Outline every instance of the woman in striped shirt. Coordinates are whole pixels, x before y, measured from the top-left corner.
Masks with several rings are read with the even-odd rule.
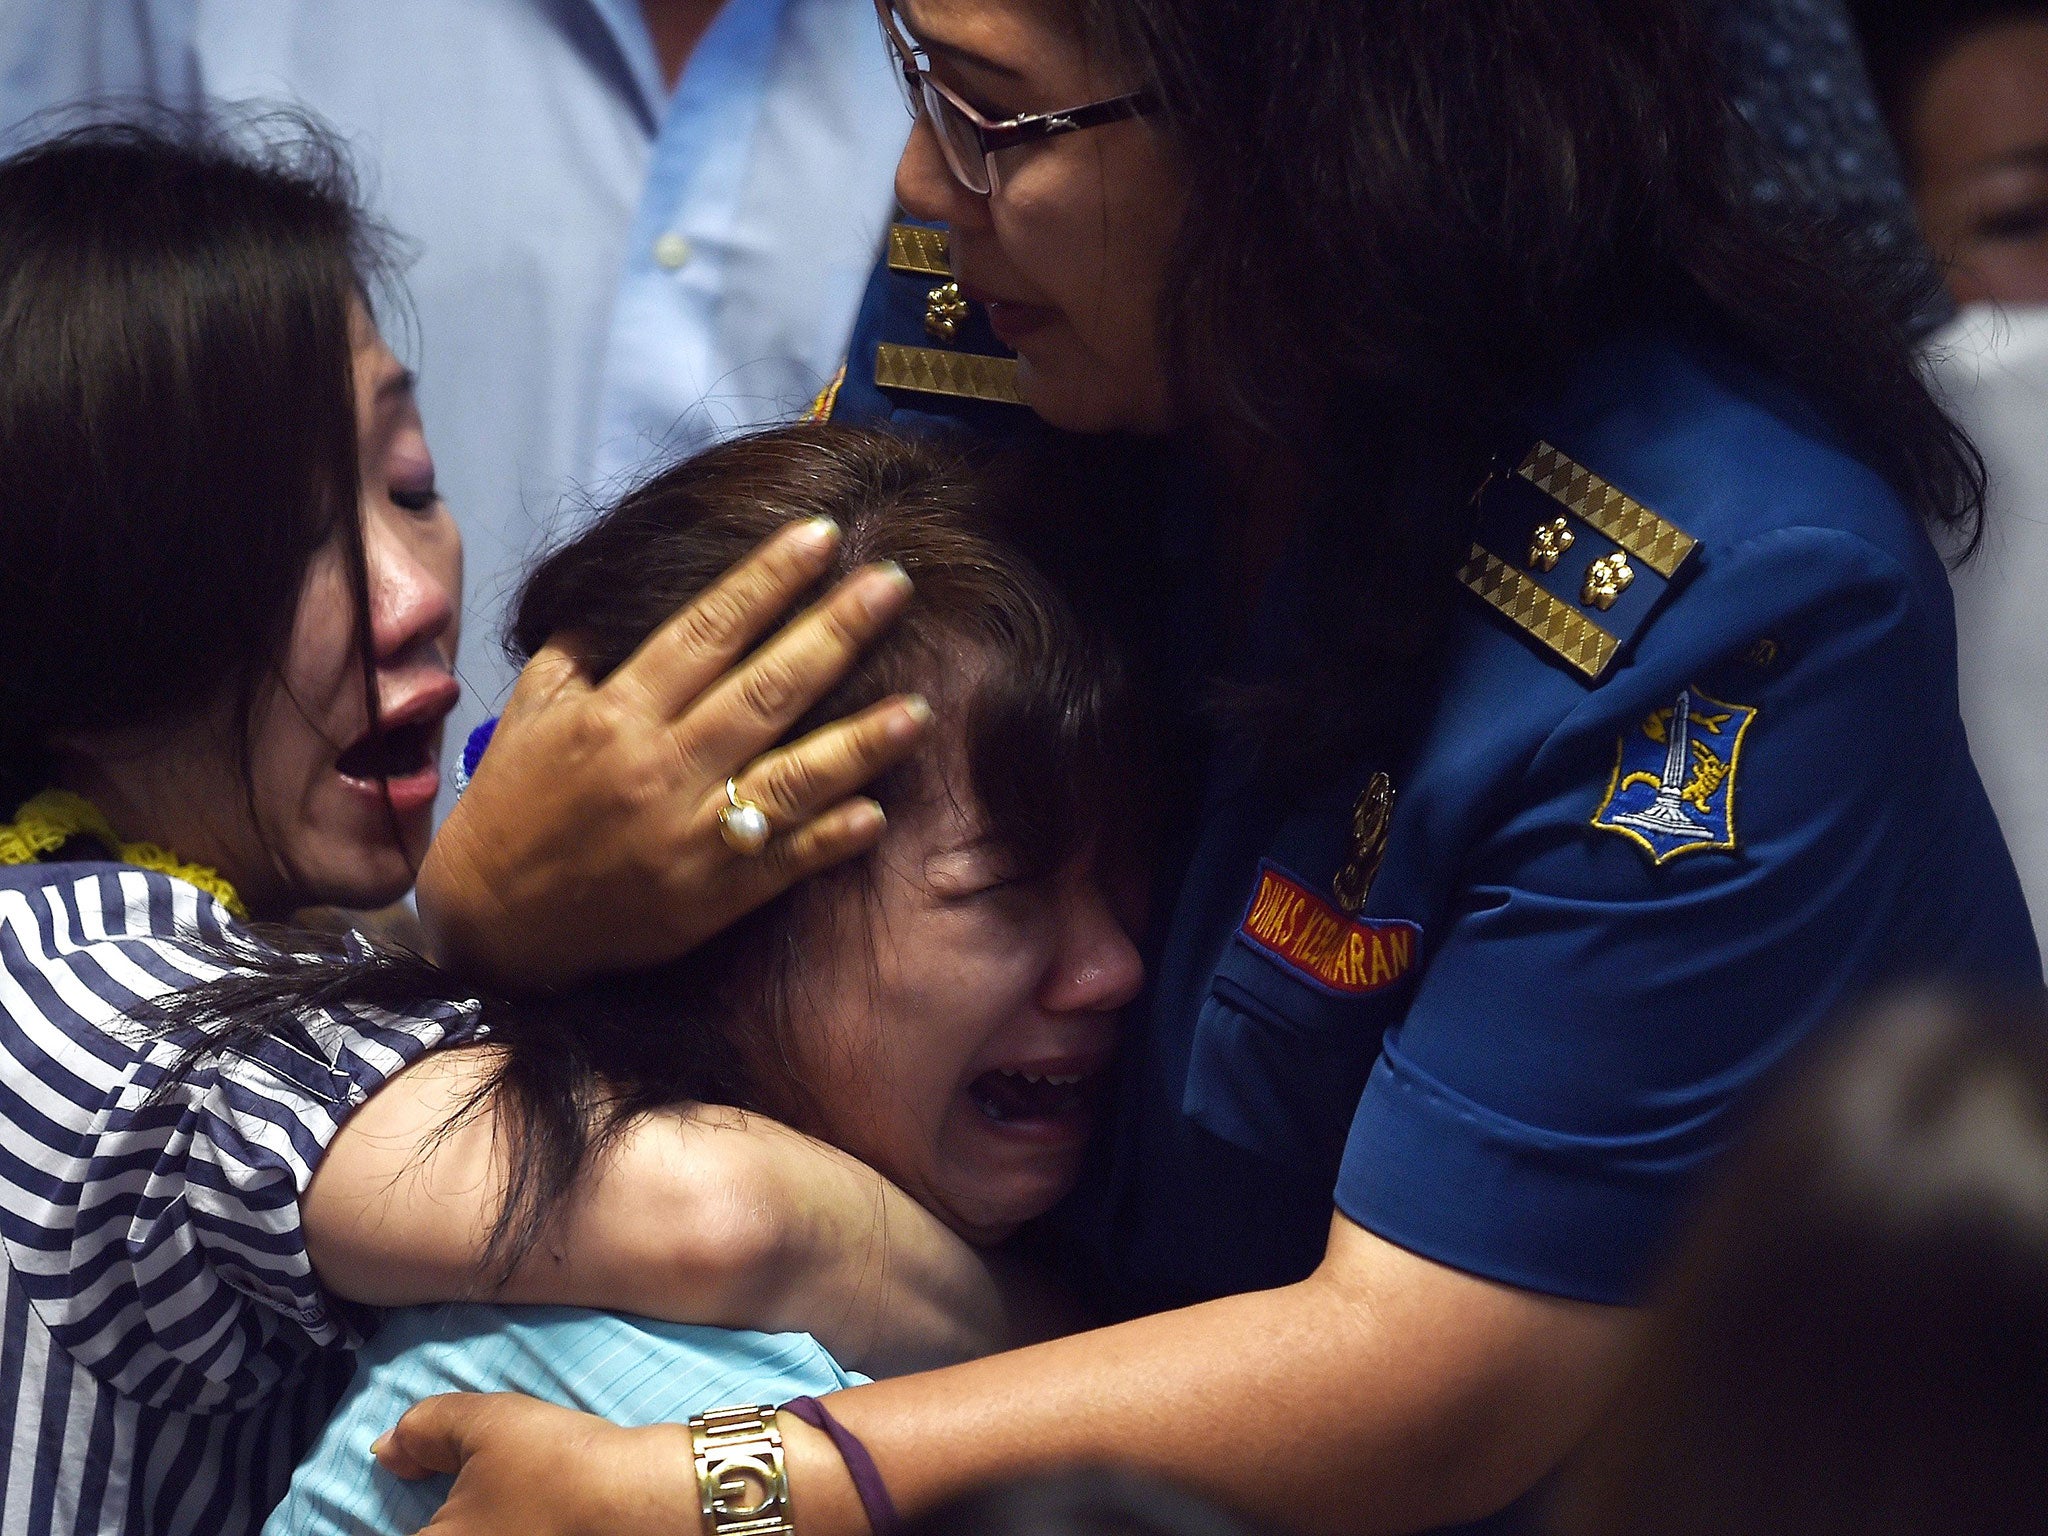
[[[679,1320],[816,1327],[851,1364],[945,1358],[991,1339],[1000,1310],[966,1246],[869,1172],[794,1138],[740,1135],[681,1110],[645,1117],[563,1212],[560,1241],[504,1272],[481,1268],[503,1189],[489,1114],[449,1137],[434,1134],[477,1070],[476,1027],[466,1000],[402,1010],[312,1005],[279,1028],[207,1043],[135,1023],[147,1001],[308,941],[264,929],[310,903],[372,908],[402,896],[427,845],[460,601],[460,541],[439,499],[410,383],[371,319],[382,267],[336,154],[302,124],[250,123],[234,137],[194,124],[82,129],[0,164],[0,1057],[0,1532],[238,1533],[256,1528],[341,1387],[372,1307],[476,1294],[617,1308]],[[685,664],[710,654],[715,674],[832,559],[833,528],[788,530],[609,681],[570,700],[545,657],[508,714],[583,735],[582,768],[600,783],[630,781],[615,728],[636,719],[687,762],[681,816],[625,818],[615,844],[589,839],[580,895],[601,914],[654,863],[702,872],[730,865],[717,924],[880,835],[876,806],[848,795],[917,737],[922,713],[899,698],[762,760],[790,834],[745,867],[719,844],[713,813],[726,776],[767,748],[903,602],[901,573],[859,573],[757,655],[751,680],[699,700]],[[556,965],[631,937],[628,922],[566,927]],[[884,1201],[891,1265],[868,1265],[869,1226],[832,1219]]]

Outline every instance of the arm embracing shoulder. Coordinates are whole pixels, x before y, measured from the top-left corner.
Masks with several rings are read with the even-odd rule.
[[[1169,1312],[952,1367],[835,1393],[834,1413],[869,1446],[899,1507],[913,1514],[988,1481],[1062,1465],[1113,1463],[1158,1473],[1275,1524],[1311,1532],[1414,1531],[1488,1514],[1532,1484],[1576,1443],[1605,1399],[1633,1324],[1623,1310],[1549,1298],[1461,1274],[1390,1245],[1338,1216],[1323,1266],[1303,1283]],[[456,1395],[431,1399],[409,1412],[379,1454],[406,1477],[432,1470],[462,1473],[435,1527],[456,1536],[499,1530],[508,1520],[535,1531],[665,1532],[696,1491],[688,1436],[677,1425],[628,1430],[522,1398]],[[791,1482],[810,1536],[866,1536],[867,1524],[840,1455],[822,1433],[782,1415]]]
[[[1956,724],[1941,601],[1889,554],[1847,534],[1795,528],[1724,553],[1717,571],[1630,673],[1607,683],[1523,765],[1496,830],[1464,858],[1468,893],[1430,936],[1431,957],[1373,1072],[1351,1127],[1325,1262],[1300,1285],[1222,1300],[919,1379],[844,1393],[845,1419],[877,1449],[891,1486],[916,1505],[954,1490],[963,1454],[970,1480],[1095,1454],[1135,1460],[1286,1525],[1392,1531],[1424,1528],[1484,1514],[1535,1483],[1584,1433],[1613,1378],[1641,1293],[1706,1171],[1737,1129],[1749,1091],[1833,1007],[1914,960],[1908,940],[1928,941],[1946,961],[2032,963],[2030,941]],[[1673,833],[1644,811],[1672,788],[1686,792]],[[1281,1467],[1310,1469],[1296,1499],[1274,1488]],[[824,1455],[799,1472],[836,1486]],[[1672,786],[1672,742],[1688,747]]]
[[[1309,1278],[834,1396],[834,1411],[871,1448],[898,1503],[911,1512],[994,1478],[1080,1461],[1120,1461],[1184,1480],[1247,1512],[1305,1530],[1408,1532],[1484,1515],[1530,1486],[1584,1434],[1618,1373],[1641,1289],[1704,1172],[1739,1126],[1743,1098],[1835,1005],[1931,951],[1947,962],[2038,971],[2017,892],[1962,743],[1939,577],[1845,532],[1789,527],[1727,549],[1658,623],[1659,634],[1519,765],[1513,796],[1460,867],[1464,896],[1430,936],[1432,953],[1355,1111],[1325,1259]],[[489,1469],[512,1412],[489,1399],[444,1399],[408,1418],[401,1464]],[[783,1423],[807,1536],[865,1529],[849,1480],[822,1435]],[[611,1432],[621,1460],[640,1435],[636,1474],[680,1501],[690,1489],[686,1436],[647,1429]],[[598,1482],[565,1465],[545,1504],[604,1498]],[[455,1494],[477,1513],[495,1507],[488,1478],[468,1477]],[[1648,814],[1662,794],[1684,818]],[[448,1519],[450,1533],[492,1526]],[[665,1434],[676,1455],[648,1454]]]
[[[336,1136],[304,1200],[308,1247],[323,1283],[349,1299],[389,1307],[485,1293],[506,1301],[575,1304],[705,1325],[813,1331],[842,1359],[874,1374],[960,1359],[995,1347],[1005,1331],[1004,1304],[979,1257],[899,1191],[857,1161],[767,1119],[717,1107],[686,1106],[640,1119],[579,1187],[567,1210],[501,1285],[479,1267],[504,1190],[493,1106],[450,1124],[492,1068],[488,1046],[437,1053],[396,1077],[353,1115]]]

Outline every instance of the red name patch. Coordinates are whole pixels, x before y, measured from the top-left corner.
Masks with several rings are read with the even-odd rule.
[[[1398,983],[1412,969],[1420,927],[1405,920],[1370,921],[1348,918],[1328,901],[1270,864],[1262,865],[1260,882],[1239,931],[1250,944],[1323,987],[1348,995],[1368,995]]]

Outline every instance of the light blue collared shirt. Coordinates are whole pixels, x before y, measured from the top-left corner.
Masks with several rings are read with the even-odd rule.
[[[737,429],[799,412],[837,369],[892,206],[891,176],[909,127],[870,0],[728,0],[669,93],[637,0],[0,0],[0,128],[81,95],[136,94],[167,102],[267,100],[309,107],[350,142],[370,207],[408,243],[415,327],[387,316],[394,346],[421,370],[420,399],[442,486],[466,538],[469,574],[461,667],[470,691],[451,731],[448,757],[511,681],[498,647],[505,604],[535,550],[648,466]]]
[[[829,1393],[867,1380],[842,1369],[812,1336],[693,1327],[562,1307],[453,1304],[392,1312],[362,1352],[354,1382],[291,1481],[289,1492],[264,1527],[265,1536],[397,1536],[420,1529],[447,1499],[451,1477],[404,1483],[375,1463],[369,1447],[417,1401],[442,1392],[517,1391],[630,1426],[686,1422],[693,1415],[732,1405],[778,1405],[796,1396]]]

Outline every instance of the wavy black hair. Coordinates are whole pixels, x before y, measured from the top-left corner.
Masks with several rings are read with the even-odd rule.
[[[1065,0],[1096,47],[1161,102],[1160,122],[1184,171],[1188,202],[1163,316],[1182,412],[1225,464],[1299,463],[1310,479],[1309,534],[1319,552],[1304,629],[1317,659],[1293,694],[1290,736],[1318,748],[1334,733],[1397,738],[1433,674],[1458,566],[1470,546],[1470,500],[1504,438],[1587,350],[1626,327],[1663,324],[1731,349],[1794,385],[1852,452],[1881,472],[1918,515],[1973,548],[1983,495],[1982,463],[1921,382],[1906,325],[1935,285],[1924,264],[1862,251],[1829,229],[1760,219],[1736,170],[1735,146],[1768,156],[1728,101],[1698,0]]]
[[[963,783],[927,749],[868,789],[889,811],[945,793],[970,798],[1011,879],[1035,880],[1084,855],[1135,862],[1146,821],[1138,796],[1145,761],[1132,693],[1114,647],[1003,535],[1025,536],[1071,513],[1045,504],[1046,475],[980,448],[853,427],[820,425],[776,429],[725,443],[652,477],[535,568],[518,599],[507,648],[517,662],[565,632],[597,678],[610,674],[663,622],[789,520],[829,515],[843,534],[821,588],[872,561],[895,560],[916,582],[909,609],[785,739],[904,691],[920,691],[961,727]],[[450,1125],[491,1101],[498,1111],[508,1184],[481,1273],[503,1278],[546,1233],[568,1194],[639,1114],[686,1102],[723,1103],[815,1127],[818,1086],[801,1079],[787,1038],[792,992],[825,922],[845,921],[870,867],[865,860],[805,882],[677,962],[518,999],[483,994],[415,954],[368,950],[358,941],[311,953],[305,935],[238,947],[222,980],[154,1001],[140,1015],[186,1048],[178,1075],[279,1034],[291,1036],[325,1008],[472,1011],[498,1053],[486,1081]]]
[[[232,700],[243,784],[250,780],[249,716],[286,648],[310,561],[331,540],[342,548],[370,725],[378,720],[359,498],[351,307],[389,289],[391,242],[361,211],[345,152],[307,117],[276,113],[236,119],[161,114],[77,126],[0,162],[0,600],[0,816],[48,783],[52,743],[68,733],[171,727]]]

